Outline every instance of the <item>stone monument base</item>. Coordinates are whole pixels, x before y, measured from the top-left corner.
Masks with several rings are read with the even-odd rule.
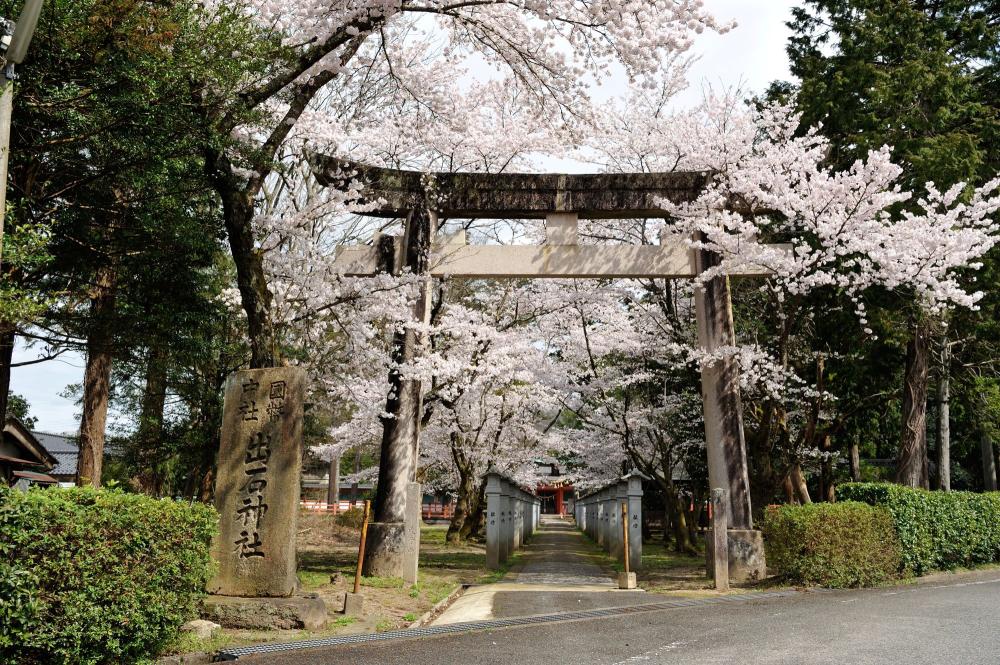
[[[280,598],[207,595],[203,601],[202,617],[228,628],[255,630],[284,629],[301,629],[316,630],[324,627],[327,621],[327,608],[323,600],[315,595]]]
[[[364,576],[381,576],[402,578],[406,583],[415,584],[418,579],[422,496],[421,483],[407,483],[406,494],[406,505],[403,514],[403,521],[383,522],[370,522],[368,526],[363,571]]]
[[[727,533],[728,537],[728,559],[729,577],[731,583],[752,582],[762,580],[766,575],[766,565],[762,532],[758,530],[728,529]],[[711,530],[706,536],[706,568],[709,578],[714,579],[714,545]]]
[[[370,522],[368,526],[363,574],[369,576],[401,577],[408,559],[406,552],[408,545],[406,525],[402,522]]]

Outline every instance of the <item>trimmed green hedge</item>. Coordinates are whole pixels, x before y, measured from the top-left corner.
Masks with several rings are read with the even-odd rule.
[[[936,569],[950,569],[1000,561],[1000,493],[934,492],[885,483],[851,483],[838,486],[837,493],[839,499],[858,501],[886,508],[892,517],[895,529],[902,547],[902,565],[917,576]]]
[[[217,514],[212,507],[109,490],[77,489],[34,489],[25,493],[0,487],[0,663],[143,663],[157,654],[175,637],[180,624],[196,616],[196,608],[212,569],[209,547],[217,525]]]
[[[900,547],[888,510],[857,502],[822,503],[799,506],[790,505],[770,506],[766,509],[763,531],[768,568],[778,573],[794,584],[827,586],[835,588],[873,586],[897,579],[900,568]]]

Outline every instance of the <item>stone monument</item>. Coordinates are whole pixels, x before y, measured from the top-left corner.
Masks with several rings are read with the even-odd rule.
[[[215,503],[220,515],[219,533],[213,543],[213,557],[219,565],[218,572],[208,585],[209,596],[205,604],[212,616],[224,616],[228,613],[273,615],[278,604],[282,606],[281,615],[304,614],[313,618],[283,616],[288,627],[316,627],[321,624],[317,614],[325,621],[325,605],[317,598],[290,598],[297,590],[296,563],[296,536],[303,448],[302,431],[306,376],[301,368],[281,367],[238,371],[229,376],[226,384],[215,497]]]

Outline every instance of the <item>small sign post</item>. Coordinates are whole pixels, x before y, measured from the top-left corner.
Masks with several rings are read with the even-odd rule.
[[[365,500],[362,529],[360,538],[358,559],[354,583],[354,589],[353,593],[358,594],[360,591],[360,585],[362,569],[362,564],[364,559],[367,531],[370,514],[370,500]]]
[[[636,573],[631,571],[630,558],[629,527],[629,520],[628,501],[621,502],[621,518],[622,536],[624,572],[619,574],[619,588],[629,590],[637,588],[637,580]]]

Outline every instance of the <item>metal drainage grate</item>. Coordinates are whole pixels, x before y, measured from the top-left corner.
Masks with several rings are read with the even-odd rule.
[[[539,624],[642,613],[694,606],[745,602],[798,595],[799,591],[775,591],[770,592],[703,598],[682,599],[621,607],[577,611],[546,615],[487,620],[389,631],[371,634],[359,634],[283,643],[270,643],[253,646],[229,648],[220,651],[216,660],[234,661],[243,656],[344,645],[375,642],[468,632],[487,629]]]

